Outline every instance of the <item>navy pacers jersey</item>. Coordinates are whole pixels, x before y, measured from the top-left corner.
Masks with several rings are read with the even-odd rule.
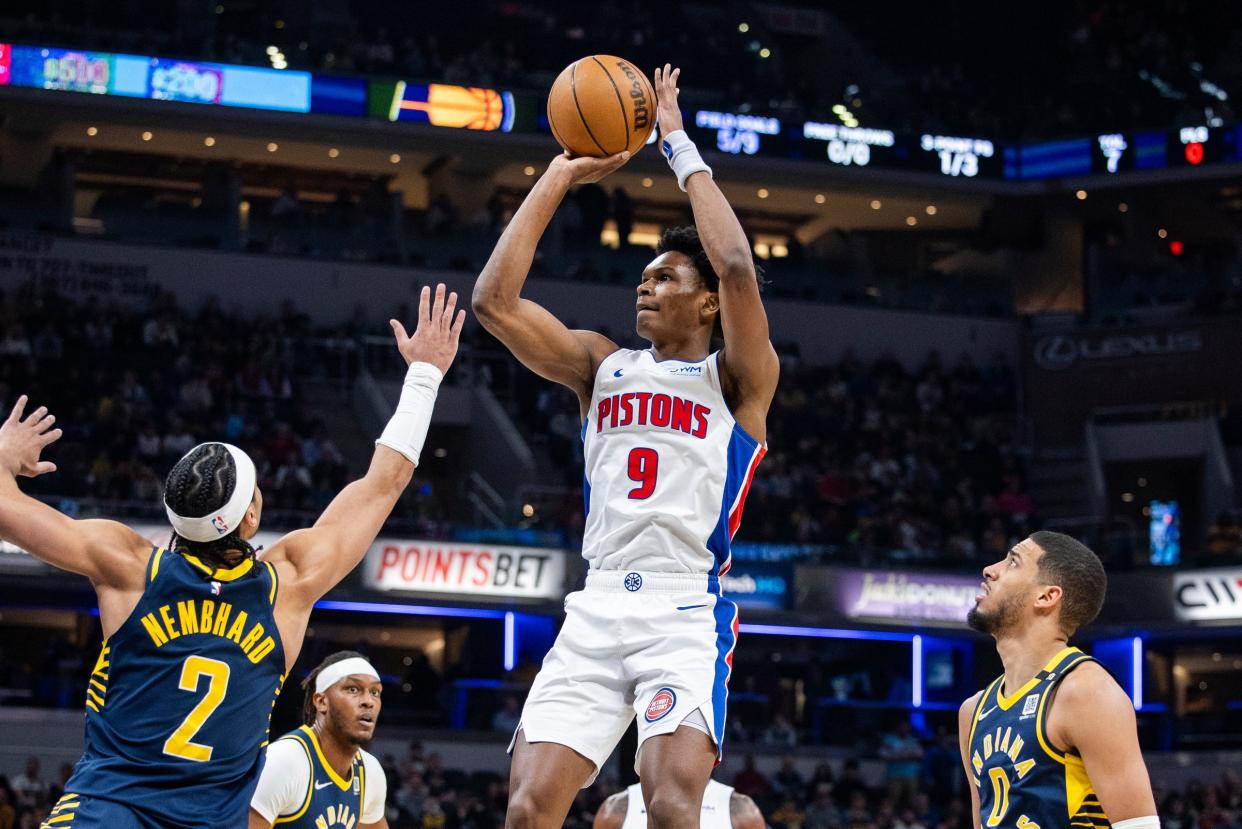
[[[278,584],[273,565],[248,559],[232,569],[214,569],[190,555],[156,548],[148,562],[146,590],[128,619],[104,644],[88,685],[84,752],[64,790],[69,793],[118,802],[166,827],[230,827],[247,825],[249,801],[261,770],[272,709],[284,677],[285,659],[273,613]]]
[[[1074,648],[1065,648],[1048,662],[1039,674],[1011,694],[1002,693],[1003,676],[993,681],[984,692],[975,711],[968,741],[970,762],[980,801],[980,824],[987,829],[1050,829],[1070,826],[1085,829],[1105,829],[1110,826],[1092,786],[1081,758],[1074,751],[1064,752],[1053,745],[1047,734],[1048,704],[1056,685],[1070,671],[1093,658]]]
[[[361,819],[366,795],[366,772],[362,751],[356,752],[351,764],[351,773],[347,779],[342,779],[326,760],[312,728],[305,725],[281,738],[297,742],[306,754],[311,770],[304,798],[295,813],[275,817],[274,825],[294,829],[324,829],[329,826],[353,829]]]

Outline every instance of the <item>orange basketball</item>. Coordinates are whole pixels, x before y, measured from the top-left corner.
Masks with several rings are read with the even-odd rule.
[[[653,88],[644,74],[628,61],[614,56],[596,55],[577,60],[562,71],[550,90],[547,107],[549,125],[557,141],[574,155],[603,157],[629,150],[633,155],[645,144],[655,124],[656,102]]]

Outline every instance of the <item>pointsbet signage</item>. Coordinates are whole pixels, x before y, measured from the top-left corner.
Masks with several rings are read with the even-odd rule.
[[[370,549],[363,564],[363,581],[365,586],[374,590],[419,593],[445,593],[481,599],[500,598],[559,599],[564,595],[565,552],[550,549],[476,545],[447,542],[400,539],[378,539]]]

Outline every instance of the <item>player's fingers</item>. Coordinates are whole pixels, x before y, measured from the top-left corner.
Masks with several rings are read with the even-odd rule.
[[[23,425],[32,426],[36,425],[47,413],[47,409],[46,406],[41,406],[23,420]]]
[[[63,431],[58,428],[47,432],[40,436],[41,444],[43,446],[49,445],[59,439],[63,435]]]
[[[49,413],[39,421],[34,424],[34,429],[37,434],[42,434],[52,427],[56,420],[55,416]]]
[[[430,290],[429,286],[423,286],[420,292],[418,319],[419,324],[430,318]]]
[[[434,300],[432,305],[430,321],[434,323],[439,323],[443,316],[445,300],[446,287],[444,283],[438,283],[435,290]]]
[[[36,466],[35,473],[37,475],[48,474],[56,471],[57,467],[55,463],[48,461],[42,461]]]
[[[462,309],[457,312],[457,313],[451,325],[451,329],[450,329],[455,337],[459,335],[464,325],[464,321],[466,317],[466,311]]]
[[[442,327],[446,329],[450,327],[456,308],[458,297],[457,292],[450,292],[445,304],[444,310],[440,320]]]
[[[672,75],[670,79],[670,86],[672,86],[676,92],[680,92],[676,87],[676,86],[680,73],[680,67],[673,69]]]
[[[389,322],[391,328],[394,334],[398,347],[409,339],[408,335],[403,325],[395,319],[390,319]]]
[[[23,394],[19,396],[10,412],[7,421],[10,422],[21,421],[25,406],[28,400],[27,396]]]

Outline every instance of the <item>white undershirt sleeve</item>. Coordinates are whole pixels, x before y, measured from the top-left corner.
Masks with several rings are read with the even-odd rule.
[[[279,739],[269,744],[266,750],[266,762],[251,801],[251,808],[271,824],[278,816],[294,814],[305,802],[310,783],[311,770],[309,759],[303,746],[295,739]]]
[[[372,754],[362,750],[366,784],[364,799],[359,823],[363,825],[376,823],[386,816],[386,805],[387,783],[384,771],[379,761]]]

